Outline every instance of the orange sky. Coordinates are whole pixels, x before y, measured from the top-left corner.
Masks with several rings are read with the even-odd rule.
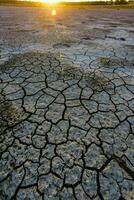
[[[84,1],[82,2],[89,1],[112,1],[110,0],[27,0],[25,1],[30,1],[43,2],[51,2],[49,3],[54,2],[60,1],[69,2],[69,1],[72,2],[77,2],[82,1],[80,2]],[[22,0],[22,1],[23,1],[24,0]]]

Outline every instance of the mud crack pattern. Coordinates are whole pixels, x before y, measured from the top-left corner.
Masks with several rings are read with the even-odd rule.
[[[77,50],[71,49],[65,53],[63,48],[62,53],[58,51],[45,51],[41,53],[38,51],[32,51],[25,53],[14,55],[0,66],[0,199],[3,200],[49,200],[110,200],[133,199],[134,195],[134,121],[133,113],[134,105],[134,81],[133,58],[132,47],[122,48],[106,48],[99,45],[92,48],[83,45]]]

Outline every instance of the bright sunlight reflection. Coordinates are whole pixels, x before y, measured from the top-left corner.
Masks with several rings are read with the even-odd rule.
[[[51,12],[52,17],[53,16],[57,16],[55,15],[57,14],[55,9],[54,8]]]

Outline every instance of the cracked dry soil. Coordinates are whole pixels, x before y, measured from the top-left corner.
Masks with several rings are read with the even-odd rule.
[[[133,22],[134,14],[131,10],[112,10],[68,9],[63,8],[58,10],[58,14],[55,18],[51,17],[47,11],[41,8],[30,8],[0,7],[0,45],[1,49],[0,54],[0,163],[0,200],[104,200],[134,200],[134,96],[134,34]]]

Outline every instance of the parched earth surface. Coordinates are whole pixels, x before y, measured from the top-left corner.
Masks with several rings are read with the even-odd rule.
[[[0,7],[0,200],[104,200],[130,200],[134,199],[134,118],[133,114],[134,106],[134,14],[133,10],[110,10],[72,9],[63,8],[57,9],[57,16],[51,16],[51,8],[34,8]]]

